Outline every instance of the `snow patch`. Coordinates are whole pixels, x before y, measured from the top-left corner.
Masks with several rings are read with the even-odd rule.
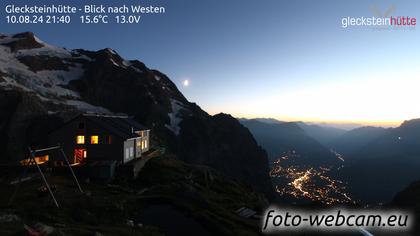
[[[128,60],[123,60],[122,64],[127,67],[130,67],[131,66],[131,62],[127,61]]]
[[[171,99],[172,112],[170,113],[168,113],[168,115],[170,119],[170,123],[169,125],[167,124],[164,126],[171,130],[174,134],[179,135],[179,133],[181,129],[179,125],[182,121],[183,120],[182,116],[180,112],[182,110],[186,110],[185,105],[181,102],[177,100],[173,99]]]
[[[46,45],[47,44],[38,38],[39,37],[34,36],[35,41],[40,44]]]
[[[84,71],[79,63],[72,67],[69,67],[69,71],[57,70],[46,70],[35,72],[31,71],[27,66],[22,63],[16,58],[16,54],[11,52],[10,48],[0,45],[0,70],[5,74],[2,78],[6,81],[0,84],[5,87],[17,87],[25,91],[34,92],[39,97],[44,100],[60,100],[72,98],[79,98],[80,96],[77,92],[64,88],[63,86],[68,84],[72,80],[78,79],[83,75]]]
[[[80,79],[84,73],[83,65],[78,63],[68,67],[68,70],[44,70],[35,72],[31,71],[28,67],[17,59],[20,56],[36,56],[43,55],[62,58],[64,60],[72,57],[72,53],[63,48],[56,47],[46,44],[37,38],[34,39],[45,46],[40,48],[20,50],[14,54],[8,46],[2,45],[20,39],[15,39],[11,37],[6,37],[0,40],[0,71],[4,74],[2,77],[4,81],[0,82],[0,86],[5,90],[18,89],[24,91],[33,93],[43,101],[55,104],[62,104],[75,107],[82,111],[110,114],[113,113],[105,108],[92,105],[80,100],[80,95],[76,92],[65,87],[70,81]],[[88,60],[93,60],[84,55],[78,57]],[[57,111],[47,111],[50,114]]]
[[[115,62],[111,57],[110,60],[115,66],[120,67],[122,67],[120,65]]]
[[[117,54],[113,49],[107,48],[106,50],[112,54],[117,55]]]
[[[77,59],[80,59],[92,62],[96,60],[94,59],[82,54],[77,53],[79,52],[71,51],[74,52],[78,55],[73,57]]]
[[[40,48],[26,49],[19,50],[16,54],[18,57],[23,56],[45,56],[63,58],[69,58],[71,57],[71,53],[67,50],[63,48],[58,47],[46,44],[42,44],[45,46]]]
[[[71,53],[67,50],[66,49],[50,45],[44,42],[35,36],[34,37],[35,41],[44,46],[39,48],[25,49],[18,50],[16,53],[17,56],[35,56],[39,55],[46,56],[63,58],[67,58],[71,57]],[[6,44],[17,41],[23,39],[21,38],[14,38],[11,36],[6,36],[5,38],[1,39],[0,40],[0,44]]]
[[[80,110],[84,111],[85,112],[92,112],[100,114],[113,114],[112,112],[105,108],[97,106],[95,106],[80,100],[67,100],[66,103],[68,105],[76,107]]]
[[[144,71],[140,69],[135,66],[131,66],[130,68],[131,68],[137,72],[138,73],[144,73]]]
[[[18,38],[14,38],[10,36],[5,35],[3,35],[7,37],[5,37],[1,39],[0,40],[0,44],[6,44],[17,41],[18,40],[19,40]]]
[[[74,64],[74,66],[70,67],[69,66],[69,71],[59,70],[45,70],[36,72],[38,75],[44,78],[49,78],[54,80],[58,80],[63,84],[68,84],[70,81],[78,79],[82,77],[84,73],[84,69],[83,69],[81,64]]]

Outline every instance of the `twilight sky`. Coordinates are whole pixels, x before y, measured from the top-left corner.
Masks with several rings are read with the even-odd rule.
[[[158,69],[168,75],[190,101],[198,103],[202,108],[210,113],[226,112],[238,117],[271,117],[283,120],[324,121],[333,122],[351,122],[381,125],[395,125],[406,119],[420,118],[420,29],[415,28],[391,29],[374,29],[370,27],[357,27],[342,29],[341,17],[373,17],[373,8],[383,13],[394,4],[393,16],[408,16],[420,19],[420,0],[375,1],[371,0],[341,1],[281,0],[232,0],[228,1],[216,0],[113,0],[102,1],[96,0],[55,0],[14,1],[6,0],[0,3],[2,10],[0,29],[4,33],[13,33],[32,30],[40,38],[48,43],[69,48],[82,48],[94,50],[110,47],[127,59],[139,59],[152,68]],[[166,7],[166,14],[144,16],[140,25],[83,25],[74,23],[70,25],[7,25],[4,20],[4,6],[16,2],[22,4],[43,3],[101,4],[116,5],[125,4],[162,5]],[[186,78],[190,81],[188,88],[181,84]]]

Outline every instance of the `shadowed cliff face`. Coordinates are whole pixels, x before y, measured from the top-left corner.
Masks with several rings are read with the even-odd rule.
[[[125,60],[110,48],[94,52],[83,50],[69,50],[49,45],[41,41],[31,33],[24,33],[10,36],[4,34],[0,39],[0,97],[1,95],[0,108],[4,111],[0,115],[0,126],[2,145],[6,147],[1,154],[6,159],[22,159],[24,146],[32,142],[37,135],[45,135],[51,128],[81,112],[114,113],[123,113],[134,116],[136,120],[151,128],[156,144],[167,148],[181,159],[191,163],[207,165],[221,171],[227,175],[245,182],[260,191],[271,194],[271,185],[268,175],[268,166],[266,153],[258,146],[249,131],[231,116],[222,114],[214,116],[210,116],[194,103],[189,103],[168,77],[159,71],[149,69],[142,62]]]
[[[211,117],[190,117],[184,120],[181,124],[182,129],[179,137],[178,148],[178,152],[183,159],[188,162],[207,165],[212,167],[256,187],[260,191],[267,192],[271,192],[271,185],[268,173],[268,161],[266,153],[262,148],[258,146],[248,129],[241,125],[236,119],[229,115],[225,114],[218,114]]]
[[[392,201],[389,205],[393,207],[398,207],[399,209],[403,209],[409,211],[415,218],[417,223],[420,216],[420,180],[416,180],[418,181],[413,182],[396,194]],[[415,224],[413,230],[411,231],[417,235],[420,233],[420,226],[419,224]]]
[[[1,109],[0,118],[0,134],[2,134],[0,137],[0,157],[5,158],[7,151],[10,138],[9,135],[9,129],[11,125],[13,116],[15,112],[20,101],[20,97],[18,92],[10,91],[0,91],[0,111]]]

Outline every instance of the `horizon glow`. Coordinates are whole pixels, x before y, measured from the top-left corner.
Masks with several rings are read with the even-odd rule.
[[[420,79],[414,75],[405,75],[396,83],[395,79],[391,76],[371,79],[363,79],[358,81],[324,84],[307,88],[302,88],[282,94],[275,95],[249,104],[244,108],[239,111],[233,113],[236,117],[255,118],[275,118],[284,121],[291,121],[322,122],[340,124],[346,124],[350,123],[363,125],[384,126],[388,127],[400,125],[405,120],[416,118],[420,118],[420,110],[412,103],[420,100]]]

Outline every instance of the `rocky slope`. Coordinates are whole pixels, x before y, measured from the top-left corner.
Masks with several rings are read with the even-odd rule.
[[[391,203],[392,205],[396,205],[401,207],[410,208],[414,207],[414,209],[418,212],[420,212],[420,181],[417,181],[412,183],[400,192],[396,194],[394,198]]]
[[[381,202],[389,202],[397,191],[399,191],[413,181],[420,178],[419,170],[420,168],[420,118],[406,121],[396,128],[387,129],[383,134],[365,145],[354,154],[354,159],[350,165],[343,169],[343,175],[348,179],[352,186],[354,194],[358,196],[358,198],[370,203]]]
[[[218,172],[208,167],[189,165],[170,157],[157,157],[149,161],[145,166],[138,179],[133,181],[117,180],[109,185],[81,181],[84,194],[77,191],[70,178],[56,177],[49,180],[57,185],[56,196],[61,208],[57,210],[52,204],[48,195],[41,196],[36,192],[37,184],[26,182],[22,184],[14,202],[11,206],[5,207],[0,211],[0,235],[26,235],[23,224],[35,229],[46,229],[50,232],[42,235],[178,235],[260,235],[259,230],[260,220],[255,218],[245,218],[240,216],[235,212],[242,207],[247,207],[261,213],[267,203],[262,194],[256,193],[239,183],[225,178]],[[0,186],[3,193],[0,197],[0,202],[7,202],[15,189],[0,178]]]
[[[389,205],[391,207],[397,207],[401,209],[407,210],[412,213],[417,221],[415,222],[419,222],[418,221],[420,214],[420,182],[419,180],[417,181],[412,183],[401,191],[402,192],[397,193],[392,201]],[[414,227],[413,231],[415,235],[419,235],[420,233],[420,225],[417,223]]]
[[[188,101],[165,74],[148,68],[138,60],[129,61],[124,59],[111,49],[105,49],[97,51],[69,50],[49,45],[39,39],[31,32],[12,35],[0,35],[0,110],[0,125],[1,139],[0,154],[2,162],[24,158],[25,145],[42,144],[42,138],[52,128],[80,112],[113,113],[124,113],[134,116],[136,120],[151,128],[155,144],[167,148],[179,158],[191,163],[211,166],[234,178],[249,184],[259,191],[271,194],[271,184],[268,174],[268,163],[266,154],[256,143],[251,134],[235,119],[228,115],[220,114],[212,117],[195,104]]]

